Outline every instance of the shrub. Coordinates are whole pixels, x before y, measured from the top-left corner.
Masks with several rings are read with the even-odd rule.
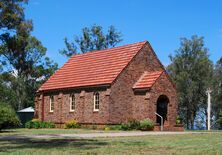
[[[177,116],[176,119],[176,124],[182,124],[182,120],[180,116]]]
[[[30,129],[33,128],[37,129],[40,128],[55,128],[55,124],[51,122],[42,122],[37,119],[34,119],[30,121],[25,124],[25,127]]]
[[[112,125],[108,126],[110,129],[111,130],[121,130],[121,125]]]
[[[41,127],[40,126],[41,122],[39,120],[35,119],[32,120],[25,123],[25,127],[30,129],[33,128],[37,129]]]
[[[4,103],[0,103],[0,130],[7,128],[18,127],[20,124],[21,126],[21,124],[14,110],[8,105]]]
[[[140,122],[136,120],[130,120],[128,123],[129,130],[136,130],[140,128]]]
[[[218,123],[219,125],[219,129],[222,129],[222,111],[220,112],[219,113]]]
[[[104,130],[107,131],[111,130],[110,127],[105,127]]]
[[[121,126],[121,130],[128,131],[126,130],[130,130],[129,124],[128,123],[126,124],[122,123]]]
[[[80,127],[80,123],[79,125],[78,121],[74,120],[71,120],[65,123],[65,127],[66,129],[75,128],[79,128]]]
[[[109,125],[104,128],[104,130],[125,130],[123,131],[132,130],[137,130],[148,131],[153,130],[154,126],[154,124],[151,120],[147,119],[146,119],[139,121],[135,120],[131,120],[127,122],[129,123],[123,123],[120,125]]]
[[[97,128],[97,125],[92,125],[91,129],[92,128],[94,130],[98,129]]]
[[[51,122],[41,122],[40,124],[40,128],[55,128],[55,124]]]
[[[123,130],[136,130],[140,128],[140,122],[136,120],[129,120],[126,124],[124,123],[120,125],[120,129]]]
[[[140,130],[145,131],[150,131],[154,129],[154,123],[149,119],[143,119],[145,120],[141,120],[140,123]]]

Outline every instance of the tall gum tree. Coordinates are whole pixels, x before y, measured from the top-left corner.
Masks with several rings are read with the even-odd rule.
[[[58,65],[51,60],[46,56],[46,49],[39,40],[35,37],[31,35],[33,29],[33,25],[31,20],[25,20],[24,10],[23,6],[29,2],[26,0],[0,0],[0,72],[0,82],[1,95],[0,100],[7,103],[12,105],[16,110],[29,106],[34,106],[34,98],[35,92],[41,83],[45,80],[56,70]]]
[[[194,129],[194,121],[198,112],[202,109],[204,109],[204,115],[206,115],[206,89],[211,86],[212,75],[213,71],[213,63],[209,59],[208,50],[204,44],[204,38],[195,35],[190,38],[192,39],[182,38],[180,48],[176,51],[174,56],[170,55],[171,64],[167,68],[168,72],[175,83],[177,88],[179,105],[179,115],[182,117],[185,124],[188,129]]]

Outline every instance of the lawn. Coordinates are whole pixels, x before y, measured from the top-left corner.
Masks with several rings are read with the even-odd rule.
[[[165,135],[153,136],[131,137],[102,138],[82,139],[40,139],[6,140],[0,140],[0,154],[19,154],[23,155],[28,154],[51,154],[55,155],[60,154],[85,154],[89,155],[102,154],[134,154],[188,154],[222,154],[222,132],[213,132],[211,133],[201,133],[181,135]],[[32,130],[21,129],[19,130],[15,130],[13,134],[32,134],[30,133],[40,134],[43,130],[49,134],[60,133],[66,131],[69,133],[86,133],[95,132],[92,130],[63,130],[55,129],[47,130],[47,129],[38,131]],[[12,133],[5,132],[0,134],[0,136],[10,134]]]

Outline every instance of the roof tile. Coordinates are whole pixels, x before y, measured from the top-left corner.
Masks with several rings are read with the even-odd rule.
[[[103,50],[90,52],[73,56],[59,69],[40,87],[38,91],[49,90],[80,87],[86,86],[90,86],[106,84],[111,84],[121,72],[127,65],[143,46],[147,42],[146,41],[127,45]]]
[[[148,71],[144,72],[142,76],[140,78],[135,84],[133,87],[133,89],[138,89],[151,88],[156,81],[161,75],[163,72],[164,71],[159,71],[147,72]]]

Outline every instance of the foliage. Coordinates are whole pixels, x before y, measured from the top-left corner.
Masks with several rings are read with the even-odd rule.
[[[183,38],[181,40],[181,46],[176,52],[175,56],[170,55],[171,63],[167,68],[169,74],[176,85],[177,90],[178,94],[179,108],[179,114],[188,129],[194,129],[194,121],[198,111],[201,109],[199,108],[205,109],[202,115],[206,116],[206,103],[207,97],[205,92],[212,82],[213,66],[212,62],[209,59],[208,50],[205,46],[203,37],[193,36],[192,35],[191,39]]]
[[[98,129],[97,125],[93,125],[92,124],[91,129],[95,130]]]
[[[129,120],[128,125],[129,123],[129,129],[133,130],[134,129],[139,129],[140,127],[140,121],[138,121],[134,119],[133,120]]]
[[[136,120],[132,119],[134,120],[130,120],[126,123],[122,123],[120,127],[121,130],[136,130],[140,128],[140,122]]]
[[[0,130],[7,128],[16,127],[18,127],[20,124],[20,122],[14,110],[8,105],[0,102]]]
[[[107,131],[112,130],[121,130],[122,126],[121,128],[121,125],[106,125],[104,129],[105,130]]]
[[[9,1],[4,0],[0,0],[0,29],[8,30],[12,30],[16,29],[17,26],[21,23],[24,18],[24,14],[23,9],[21,6],[21,3],[27,3],[27,0],[12,0],[14,1],[8,0]]]
[[[65,127],[66,129],[75,128],[79,128],[80,126],[80,125],[77,120],[71,120],[65,123]]]
[[[34,128],[36,129],[41,128],[55,128],[55,124],[51,122],[42,122],[37,119],[34,119],[30,121],[25,124],[25,127],[29,129]]]
[[[67,57],[81,53],[84,53],[95,50],[107,49],[105,48],[115,47],[118,43],[122,41],[121,34],[121,33],[116,30],[114,26],[110,26],[108,30],[107,34],[104,34],[102,26],[94,25],[90,27],[86,27],[82,29],[82,36],[75,36],[73,42],[69,42],[67,38],[64,39],[64,40],[66,47],[65,49],[60,50],[60,53],[63,55],[67,56]],[[78,49],[80,52],[78,53]]]
[[[218,121],[219,127],[221,130],[222,128],[222,111],[220,112],[219,113]]]
[[[176,119],[176,124],[182,124],[182,118],[179,116],[177,116]]]
[[[110,131],[111,130],[110,127],[105,127],[104,130],[106,131]]]
[[[125,131],[130,130],[131,130],[128,123],[124,124],[126,123],[122,123],[121,126],[121,128],[120,129]]]
[[[57,68],[57,64],[52,62],[46,55],[46,49],[38,39],[31,35],[33,29],[32,20],[26,20],[25,18],[23,5],[27,3],[27,0],[22,0],[6,1],[0,0],[0,65],[0,89],[2,93],[0,99],[0,100],[9,104],[16,110],[20,109],[24,107],[33,106],[34,102],[34,98],[35,92],[42,82],[44,82]]]
[[[154,123],[149,119],[145,119],[140,121],[135,120],[131,120],[127,123],[123,123],[119,126],[117,126],[117,129],[126,131],[127,130],[137,130],[148,131],[153,130],[154,126]],[[112,129],[111,127],[110,129]]]
[[[215,66],[214,73],[213,91],[212,94],[212,111],[217,115],[215,115],[217,120],[220,116],[222,109],[222,56],[217,62]]]
[[[140,128],[139,129],[143,131],[150,131],[154,129],[154,123],[149,119],[143,119],[145,120],[141,120],[140,123]]]

